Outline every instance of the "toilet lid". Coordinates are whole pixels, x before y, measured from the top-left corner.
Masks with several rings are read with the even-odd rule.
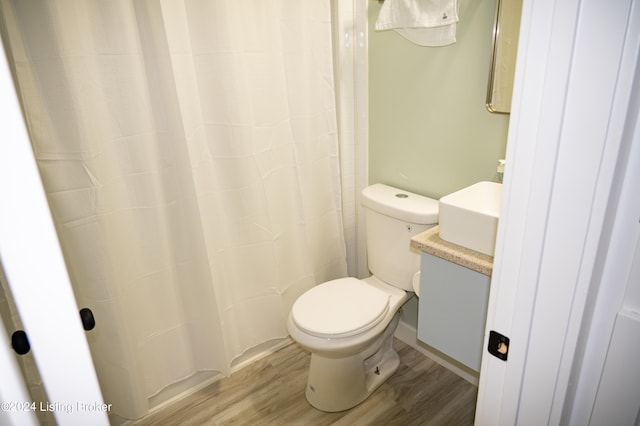
[[[324,283],[309,290],[299,297],[292,307],[292,318],[298,327],[311,334],[323,337],[345,337],[366,331],[381,321],[388,309],[390,295],[355,278],[343,278]]]

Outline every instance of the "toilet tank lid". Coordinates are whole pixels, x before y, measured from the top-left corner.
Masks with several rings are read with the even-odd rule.
[[[416,224],[438,224],[439,202],[436,200],[386,185],[378,183],[367,187],[362,192],[362,205],[379,213],[396,218],[408,222]]]

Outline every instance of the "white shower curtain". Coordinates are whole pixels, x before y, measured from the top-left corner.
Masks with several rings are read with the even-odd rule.
[[[79,305],[92,308],[98,325],[87,334],[105,400],[119,417],[136,418],[148,412],[148,398],[170,385],[205,370],[229,373],[231,361],[247,349],[274,338],[287,336],[286,317],[295,298],[316,283],[346,275],[332,58],[330,2],[326,0],[103,0],[1,0],[1,24],[37,159]]]

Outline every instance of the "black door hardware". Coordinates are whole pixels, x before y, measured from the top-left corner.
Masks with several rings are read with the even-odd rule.
[[[95,326],[95,319],[92,312],[89,308],[82,308],[79,313],[82,321],[83,327],[86,331],[92,330]]]
[[[26,334],[23,330],[16,330],[12,335],[11,339],[12,347],[17,354],[23,355],[29,352],[30,348],[30,344],[28,338]]]
[[[510,339],[503,335],[492,330],[489,337],[488,350],[491,354],[504,361],[508,360],[507,359]]]

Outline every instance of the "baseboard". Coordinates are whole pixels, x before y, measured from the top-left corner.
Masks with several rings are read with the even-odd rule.
[[[456,361],[442,353],[417,340],[417,330],[413,327],[400,320],[394,336],[416,350],[457,375],[466,380],[473,385],[478,386],[479,380],[479,374],[473,370]]]

